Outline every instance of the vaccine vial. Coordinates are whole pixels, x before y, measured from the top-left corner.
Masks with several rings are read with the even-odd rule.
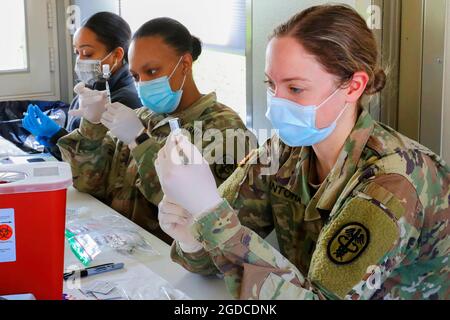
[[[109,79],[111,75],[110,70],[110,65],[108,64],[106,64],[102,66],[102,70],[103,78],[107,80]]]
[[[177,118],[169,120],[169,124],[170,126],[171,132],[176,134],[180,132],[180,125],[179,120],[180,119]]]
[[[181,132],[180,123],[178,118],[176,118],[169,120],[169,122],[170,128],[172,133],[176,135],[181,134]],[[179,150],[179,155],[181,158],[182,164],[185,165],[189,164],[189,160],[182,150]]]

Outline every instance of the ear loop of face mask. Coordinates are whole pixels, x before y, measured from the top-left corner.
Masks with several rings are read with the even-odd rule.
[[[314,109],[317,111],[333,98],[340,89],[339,86],[327,99]],[[347,109],[349,105],[347,102],[344,107],[341,111],[338,116],[333,122],[333,123],[337,123],[343,115]],[[315,123],[315,127],[317,128],[317,126]]]
[[[112,67],[111,66],[110,70],[111,75],[114,71],[114,68],[116,68],[118,63],[118,59],[116,58],[114,63]],[[102,67],[102,63],[107,59],[113,54],[114,50],[110,52],[105,58],[100,61],[100,64]]]
[[[168,78],[170,80],[173,76],[178,68],[180,64],[181,63],[184,56],[181,56],[181,57],[178,62],[176,66]],[[178,91],[182,90],[184,86],[187,79],[187,75],[184,75],[184,78],[181,86],[179,90]]]
[[[328,98],[315,108],[315,110],[319,110],[321,108],[328,102],[333,98],[340,89],[339,86]]]

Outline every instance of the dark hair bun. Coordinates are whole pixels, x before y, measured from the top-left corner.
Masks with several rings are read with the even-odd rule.
[[[372,84],[366,89],[366,93],[370,95],[373,95],[378,93],[382,91],[383,90],[385,86],[387,81],[387,77],[386,74],[383,69],[377,69],[374,74],[374,78]]]
[[[192,36],[188,29],[178,21],[167,17],[161,17],[150,20],[140,27],[133,36],[133,41],[144,37],[159,36],[170,46],[176,50],[179,55],[183,55],[190,52],[195,62],[202,53],[202,44],[199,38]]]
[[[198,59],[202,52],[202,43],[200,39],[198,37],[192,36],[192,53],[193,61],[195,61]]]

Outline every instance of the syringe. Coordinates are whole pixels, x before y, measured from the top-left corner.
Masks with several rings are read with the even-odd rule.
[[[103,78],[105,79],[105,83],[107,95],[108,103],[110,104],[112,103],[111,98],[111,94],[109,85],[108,81],[111,75],[110,69],[110,65],[108,64],[106,64],[102,66],[102,68]]]
[[[0,121],[0,124],[9,124],[22,122],[25,119],[13,119],[15,120]],[[57,115],[52,115],[48,117],[53,120],[58,120],[61,118]],[[26,117],[28,114],[29,113],[25,113],[22,115]]]
[[[169,120],[169,124],[172,134],[174,134],[176,136],[181,134],[181,132],[180,123],[178,118],[174,118],[174,119]],[[185,153],[184,154],[183,150],[177,148],[179,156],[180,156],[182,160],[182,164],[185,165],[189,164],[189,160]]]

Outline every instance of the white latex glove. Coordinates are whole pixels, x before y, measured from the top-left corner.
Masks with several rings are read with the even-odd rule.
[[[106,106],[108,102],[107,95],[106,91],[101,91],[93,90],[86,88],[84,83],[79,83],[75,86],[74,91],[79,97],[79,110],[74,110],[69,112],[69,115],[76,117],[82,117],[90,122],[95,124],[99,124],[101,120],[102,115],[106,110]]]
[[[159,213],[158,217],[161,228],[164,232],[178,242],[182,250],[187,253],[192,253],[200,251],[203,247],[193,236],[190,229],[193,223],[193,217],[183,208],[171,202],[165,197],[159,205]]]
[[[215,180],[208,164],[199,151],[186,137],[180,134],[171,134],[167,140],[166,145],[160,150],[155,165],[161,186],[165,196],[188,211],[196,218],[219,205],[222,201],[217,189]],[[184,155],[189,164],[183,164],[181,153]]]
[[[101,123],[109,129],[113,135],[117,137],[121,141],[128,145],[134,143],[136,138],[145,130],[145,128],[137,115],[134,110],[120,103],[117,102],[107,106],[107,111],[103,115],[101,119]]]

